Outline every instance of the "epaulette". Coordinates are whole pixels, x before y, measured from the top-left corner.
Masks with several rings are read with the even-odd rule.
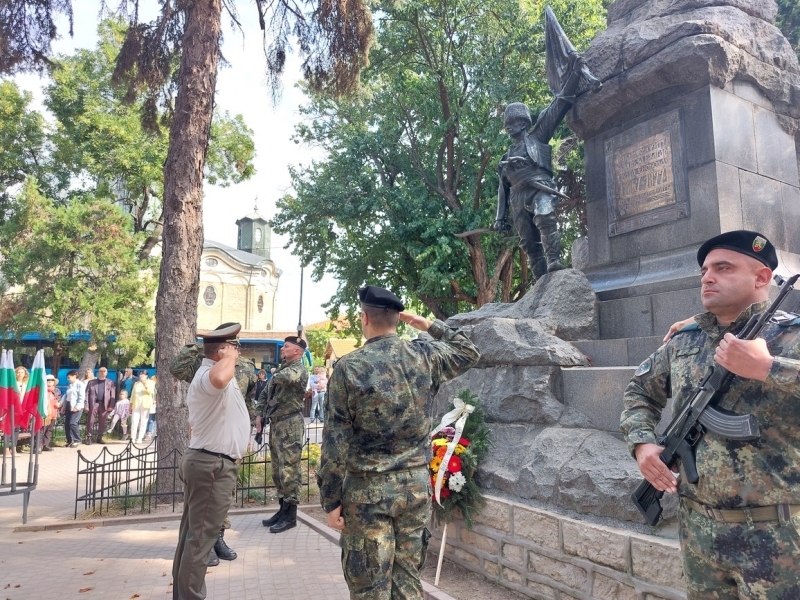
[[[776,324],[780,327],[787,327],[796,326],[800,325],[800,315],[783,311],[776,311],[771,320],[772,322]]]
[[[679,335],[677,334],[684,333],[699,330],[700,328],[699,324],[696,322],[690,324],[685,326],[676,332],[674,335]]]

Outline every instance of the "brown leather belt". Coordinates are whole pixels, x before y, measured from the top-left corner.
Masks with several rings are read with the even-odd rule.
[[[751,522],[788,521],[800,513],[800,505],[782,504],[739,509],[721,509],[713,508],[684,497],[682,499],[690,509],[716,521],[728,523],[742,523]]]

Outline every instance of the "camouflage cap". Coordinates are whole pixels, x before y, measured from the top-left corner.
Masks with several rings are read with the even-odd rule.
[[[720,248],[734,251],[752,257],[774,271],[778,265],[778,260],[776,250],[772,243],[763,235],[757,232],[745,230],[735,230],[721,234],[710,239],[701,245],[697,254],[698,264],[702,267],[707,255],[714,249]]]
[[[204,343],[213,343],[234,342],[238,340],[237,336],[241,329],[240,323],[230,322],[222,324],[213,330],[205,332],[200,332],[196,335],[203,339]]]
[[[403,311],[405,308],[401,300],[393,293],[387,289],[376,286],[366,286],[359,289],[359,299],[363,305],[400,311]]]

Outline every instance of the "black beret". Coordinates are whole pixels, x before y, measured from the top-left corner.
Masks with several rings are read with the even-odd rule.
[[[399,298],[392,292],[383,288],[375,286],[366,286],[359,289],[359,298],[362,304],[374,307],[403,311],[405,307]]]
[[[719,248],[735,251],[754,258],[774,271],[778,265],[778,260],[775,248],[771,242],[764,236],[757,232],[745,230],[736,230],[721,234],[710,239],[701,245],[697,254],[698,264],[702,267],[706,257],[711,250]]]
[[[305,340],[301,337],[297,336],[287,336],[284,341],[299,346],[304,350],[307,348],[307,344]]]
[[[241,329],[241,324],[233,322],[228,322],[222,324],[213,330],[205,332],[198,332],[198,337],[202,338],[204,342],[213,343],[233,342],[237,341],[237,337]]]

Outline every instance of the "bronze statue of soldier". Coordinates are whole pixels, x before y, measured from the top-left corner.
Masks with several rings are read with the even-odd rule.
[[[514,141],[499,163],[498,169],[499,181],[497,215],[491,230],[499,232],[510,231],[509,210],[521,239],[520,246],[526,253],[533,274],[537,279],[546,273],[564,268],[560,261],[561,243],[556,217],[557,198],[566,196],[557,190],[553,174],[550,140],[572,105],[581,85],[587,83],[597,90],[602,86],[589,72],[583,60],[566,37],[551,9],[546,7],[546,59],[548,83],[555,96],[550,105],[540,112],[534,125],[526,104],[517,102],[507,105],[504,116],[504,128]]]

